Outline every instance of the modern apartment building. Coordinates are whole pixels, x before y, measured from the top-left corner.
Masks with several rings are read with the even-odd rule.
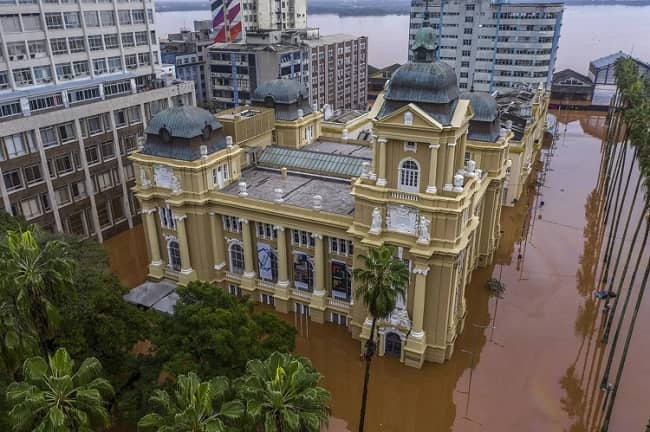
[[[0,5],[0,176],[0,208],[55,231],[65,231],[96,238],[100,241],[118,231],[131,226],[138,217],[137,203],[130,192],[136,174],[126,156],[137,149],[137,144],[149,117],[170,106],[172,97],[181,97],[188,103],[194,103],[193,84],[155,79],[160,57],[154,22],[154,4],[150,1],[86,1],[80,2],[49,0],[4,0]]]
[[[307,0],[212,0],[211,5],[214,33],[214,42],[233,42],[242,40],[249,31],[303,29],[307,28]]]
[[[169,34],[167,39],[160,40],[161,59],[163,63],[175,65],[176,77],[181,80],[193,81],[195,84],[197,104],[208,107],[209,103],[208,86],[209,78],[207,63],[208,49],[213,43],[211,37],[212,26],[210,20],[203,20],[194,22],[194,31],[183,29],[179,33]]]
[[[215,44],[209,48],[210,87],[212,88],[212,101],[215,108],[222,109],[251,103],[251,96],[259,83],[278,78],[299,80],[307,87],[310,103],[318,105],[319,109],[327,105],[335,109],[354,109],[367,110],[367,38],[342,35],[320,36],[317,28],[297,31],[264,31],[248,33],[246,43],[237,43]]]
[[[457,0],[453,1],[435,0],[411,0],[410,39],[412,40],[420,27],[432,27],[437,35],[437,58],[446,62],[455,68],[460,88],[491,92],[526,85],[536,89],[540,82],[549,89],[557,55],[564,5],[563,0],[542,0],[538,1],[522,0],[507,1],[503,0]]]

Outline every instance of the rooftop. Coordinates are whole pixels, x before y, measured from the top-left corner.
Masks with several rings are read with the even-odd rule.
[[[323,198],[321,211],[343,215],[351,215],[354,210],[354,199],[351,193],[352,187],[349,181],[292,173],[284,177],[277,171],[257,167],[248,169],[243,171],[239,181],[247,184],[248,197],[269,202],[274,202],[276,195],[274,191],[278,187],[284,191],[283,197],[283,204],[308,209],[313,209],[313,195],[319,195]],[[237,183],[233,183],[224,188],[221,192],[231,195],[239,195],[239,187]]]
[[[372,147],[359,145],[347,144],[336,142],[317,140],[302,148],[308,151],[342,155],[352,156],[368,160],[372,160]]]
[[[330,35],[322,35],[317,39],[303,39],[302,42],[305,46],[313,47],[332,44],[339,43],[358,39],[361,37],[347,34],[334,34]]]
[[[209,50],[230,51],[240,52],[243,51],[247,52],[254,51],[288,52],[300,49],[297,46],[288,44],[270,44],[234,43],[216,43],[210,46]]]
[[[259,166],[279,169],[284,167],[290,170],[306,171],[311,173],[322,174],[335,177],[348,178],[360,176],[362,172],[362,164],[369,161],[364,158],[340,154],[318,152],[292,149],[284,147],[272,146],[266,148],[260,157],[258,162]]]
[[[328,122],[344,124],[348,122],[352,121],[364,115],[366,112],[355,110],[343,109],[339,109],[334,112],[331,117],[326,118],[324,121]]]
[[[617,59],[623,57],[632,59],[638,63],[646,67],[646,68],[650,68],[650,64],[649,64],[631,56],[631,55],[626,53],[622,51],[617,52],[597,59],[590,61],[590,68],[597,68],[595,69],[606,67],[616,62]]]

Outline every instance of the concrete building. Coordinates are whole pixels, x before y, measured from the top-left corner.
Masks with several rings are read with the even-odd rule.
[[[432,52],[416,52],[416,61],[397,69],[384,94],[379,96],[371,143],[331,132],[323,137],[323,114],[311,108],[305,96],[306,88],[297,81],[275,80],[258,87],[251,107],[240,107],[216,117],[229,122],[228,126],[205,111],[181,106],[158,114],[149,124],[144,149],[129,156],[136,168],[136,195],[142,205],[150,260],[150,278],[184,284],[194,280],[209,280],[236,295],[245,293],[281,312],[293,311],[318,322],[328,321],[348,327],[354,338],[367,339],[371,324],[363,304],[356,300],[352,271],[369,249],[386,243],[395,247],[396,258],[407,262],[411,277],[404,297],[399,297],[395,310],[378,322],[379,355],[394,355],[408,366],[421,367],[424,361],[441,363],[450,358],[466,317],[465,289],[476,266],[490,264],[500,236],[499,217],[512,132],[501,127],[496,101],[488,93],[460,96],[454,71],[444,62],[431,62]],[[260,154],[251,159],[249,147]],[[169,131],[164,125],[179,125]],[[350,118],[339,124],[353,124]]]
[[[118,231],[132,226],[139,216],[138,205],[130,191],[134,178],[134,170],[126,156],[135,150],[144,125],[151,116],[169,106],[172,96],[181,96],[188,104],[194,101],[192,84],[156,78],[161,66],[157,37],[155,32],[153,2],[141,1],[128,3],[35,1],[5,1],[0,4],[0,184],[0,208],[49,229],[96,237],[100,241]]]
[[[209,50],[210,75],[213,107],[223,109],[250,103],[251,96],[259,83],[277,78],[296,79],[301,80],[307,87],[309,101],[321,108],[328,104],[334,109],[367,110],[367,38],[344,35],[334,35],[320,36],[318,28],[305,30],[248,32],[245,43],[214,44]]]
[[[379,94],[383,92],[386,82],[391,79],[392,74],[402,65],[396,63],[380,69],[368,65],[368,104],[373,105]]]
[[[589,65],[589,77],[596,86],[602,85],[609,86],[616,86],[615,67],[616,61],[620,58],[630,58],[635,62],[640,73],[650,77],[650,64],[621,51],[591,61]]]
[[[437,58],[446,62],[455,68],[460,88],[491,92],[519,86],[523,84],[537,88],[539,82],[549,87],[554,70],[559,41],[564,5],[562,0],[519,1],[491,0],[469,1],[411,0],[410,37],[412,41],[418,29],[424,26],[430,27],[436,31],[435,43],[438,48]]]
[[[211,0],[214,34],[214,42],[235,42],[245,40],[247,33],[262,30],[279,30],[302,29],[307,28],[307,0]]]
[[[566,101],[567,103],[571,101],[586,101],[591,102],[594,92],[595,85],[592,80],[588,77],[570,69],[565,69],[554,74],[551,87],[551,98],[558,101]]]
[[[163,63],[175,65],[176,77],[181,80],[193,81],[195,84],[197,105],[208,107],[210,98],[208,90],[209,74],[207,65],[208,49],[213,43],[210,35],[212,30],[211,21],[206,21],[194,21],[194,31],[183,29],[179,33],[169,34],[167,39],[160,40],[161,58]]]

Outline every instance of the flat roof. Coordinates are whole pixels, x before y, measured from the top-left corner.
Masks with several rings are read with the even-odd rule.
[[[312,47],[346,42],[359,39],[366,36],[355,36],[347,34],[332,34],[330,35],[320,35],[319,38],[311,39],[303,39],[301,42],[306,45]]]
[[[342,155],[358,157],[369,161],[372,160],[373,154],[372,147],[353,144],[348,144],[323,140],[319,139],[302,148],[308,151]]]
[[[259,165],[277,169],[286,168],[290,170],[302,171],[347,179],[360,176],[363,170],[363,164],[370,161],[363,158],[346,155],[321,152],[275,146],[269,146],[264,151],[259,158]]]
[[[283,190],[284,204],[307,209],[313,209],[313,196],[319,194],[322,198],[322,211],[343,215],[350,215],[354,210],[354,199],[351,193],[352,187],[349,181],[317,176],[313,176],[290,172],[285,178],[278,171],[255,167],[243,171],[239,181],[247,184],[248,197],[273,203],[276,197],[274,190],[278,188]],[[239,195],[238,181],[220,191],[230,195]]]
[[[247,52],[254,51],[284,52],[295,51],[300,50],[300,47],[288,44],[266,44],[236,43],[215,43],[208,48],[211,50]]]
[[[357,110],[343,109],[345,110],[336,110],[330,118],[323,121],[328,122],[344,124],[348,122],[357,119],[367,113]]]

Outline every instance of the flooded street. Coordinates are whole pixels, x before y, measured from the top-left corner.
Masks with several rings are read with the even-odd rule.
[[[597,184],[601,159],[601,140],[604,134],[605,113],[572,113],[558,114],[560,136],[554,148],[540,153],[538,188],[533,180],[517,207],[502,209],[503,236],[493,266],[476,270],[467,291],[468,316],[452,359],[443,365],[427,363],[419,370],[402,366],[396,358],[376,358],[372,365],[366,430],[410,432],[421,431],[515,431],[543,431],[596,432],[604,414],[600,383],[610,347],[601,343],[602,305],[593,295],[604,239]],[[363,376],[363,363],[359,358],[359,342],[352,339],[344,327],[300,321],[292,315],[285,315],[299,330],[296,351],[309,358],[325,377],[324,385],[332,394],[331,408],[334,418],[330,430],[356,430]],[[610,426],[611,432],[642,431],[650,416],[650,409],[645,392],[650,382],[650,339],[644,335],[650,328],[650,304],[646,298],[642,306]],[[143,280],[146,273],[144,237],[141,226],[106,242],[114,269],[126,285],[133,286]],[[485,284],[490,277],[501,279],[506,288],[502,299],[491,296]]]

